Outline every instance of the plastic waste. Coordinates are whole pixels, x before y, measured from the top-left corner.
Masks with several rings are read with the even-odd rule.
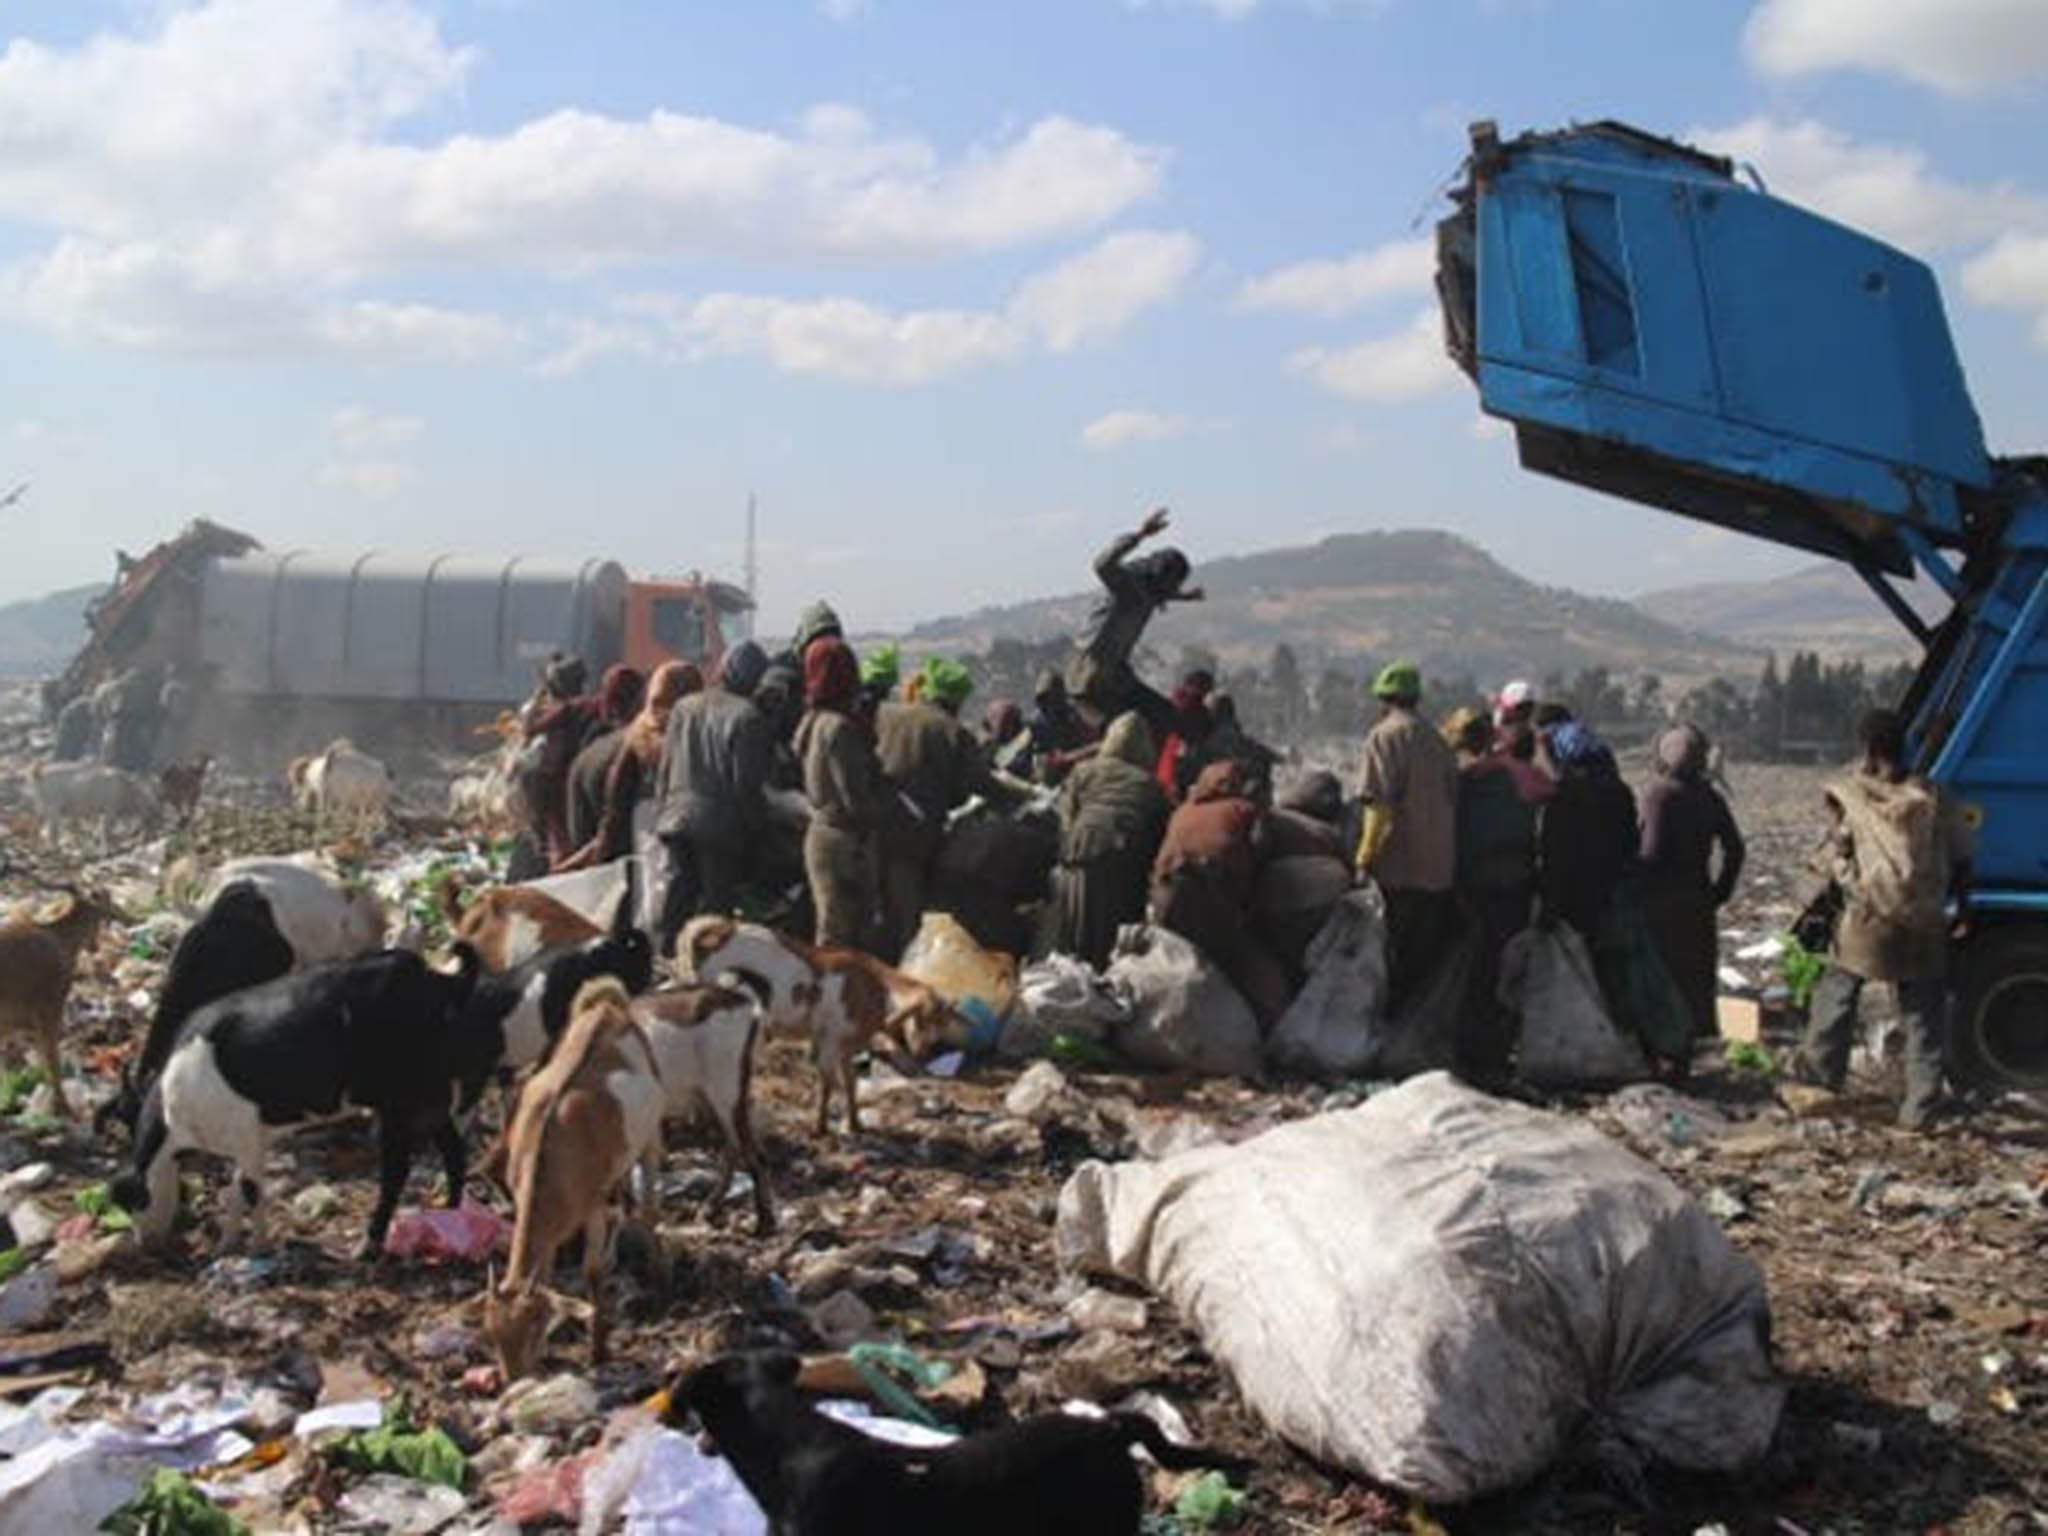
[[[1325,1079],[1358,1077],[1373,1068],[1380,1050],[1378,1038],[1387,985],[1384,902],[1376,887],[1367,885],[1340,900],[1304,954],[1307,981],[1274,1028],[1266,1044],[1267,1059],[1279,1070]]]
[[[596,1389],[584,1378],[567,1373],[547,1378],[527,1378],[513,1384],[499,1401],[499,1412],[519,1433],[563,1433],[593,1419],[599,1410]]]
[[[462,1493],[452,1488],[392,1474],[378,1474],[365,1478],[344,1492],[339,1502],[342,1513],[392,1536],[429,1536],[460,1516],[467,1505]]]
[[[430,1262],[479,1262],[492,1256],[510,1236],[503,1218],[488,1208],[467,1199],[454,1209],[435,1207],[400,1210],[388,1229],[384,1247],[386,1254],[402,1258],[418,1258]]]
[[[1112,1029],[1112,1041],[1122,1054],[1138,1064],[1166,1070],[1180,1069],[1213,1076],[1257,1077],[1261,1066],[1261,1034],[1251,1008],[1226,977],[1187,938],[1162,927],[1138,923],[1121,929],[1106,976],[1132,999],[1132,1018]]]

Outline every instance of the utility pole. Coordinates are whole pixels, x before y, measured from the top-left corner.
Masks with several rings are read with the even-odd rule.
[[[745,585],[750,604],[746,617],[746,634],[749,639],[754,638],[758,598],[758,578],[756,520],[757,507],[754,493],[749,491],[747,507],[745,561]]]

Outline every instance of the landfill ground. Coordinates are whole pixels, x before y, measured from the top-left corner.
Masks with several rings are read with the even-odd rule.
[[[576,1475],[603,1462],[606,1415],[640,1401],[678,1363],[723,1347],[781,1342],[818,1352],[850,1335],[899,1338],[923,1353],[976,1364],[986,1395],[952,1418],[967,1427],[1084,1398],[1109,1405],[1143,1393],[1176,1409],[1197,1439],[1257,1459],[1239,1529],[1262,1532],[1457,1531],[2008,1532],[2048,1530],[2048,1119],[2038,1102],[2011,1096],[1927,1137],[1892,1130],[1882,1065],[1870,1059],[1847,1098],[1817,1103],[1709,1045],[1685,1100],[1646,1086],[1561,1105],[1631,1142],[1702,1200],[1769,1278],[1777,1358],[1791,1390],[1776,1448],[1764,1465],[1735,1480],[1653,1473],[1636,1488],[1570,1469],[1479,1509],[1435,1512],[1310,1463],[1260,1428],[1195,1336],[1156,1298],[1139,1311],[1090,1298],[1078,1329],[1053,1258],[1053,1207],[1063,1179],[1082,1158],[1144,1155],[1219,1136],[1230,1139],[1364,1095],[1370,1085],[1266,1087],[1120,1073],[1069,1074],[1080,1095],[1029,1121],[1004,1106],[1016,1067],[907,1081],[876,1067],[863,1088],[864,1133],[813,1135],[814,1075],[800,1043],[773,1041],[755,1077],[755,1118],[770,1162],[781,1230],[760,1240],[737,1190],[712,1226],[694,1208],[713,1164],[709,1145],[672,1140],[658,1230],[672,1273],[658,1286],[643,1243],[625,1245],[612,1362],[591,1373],[580,1320],[556,1329],[545,1373],[583,1376],[596,1391],[507,1414],[481,1333],[482,1263],[352,1260],[372,1198],[375,1165],[366,1123],[313,1130],[284,1143],[270,1172],[267,1251],[217,1258],[206,1205],[170,1255],[143,1251],[77,1209],[79,1194],[114,1173],[125,1142],[50,1121],[32,1092],[0,1119],[0,1172],[50,1164],[33,1202],[55,1222],[56,1305],[0,1343],[0,1392],[19,1403],[54,1381],[84,1387],[72,1417],[106,1416],[164,1390],[234,1379],[260,1389],[278,1426],[312,1401],[407,1398],[414,1420],[441,1423],[470,1458],[463,1512],[439,1529],[483,1530],[517,1510],[569,1529]],[[9,898],[39,896],[28,878],[106,878],[132,916],[146,917],[176,853],[285,852],[304,832],[269,785],[213,785],[199,825],[174,844],[99,860],[91,849],[38,850],[19,813],[19,790],[3,790]],[[1786,922],[1817,805],[1818,770],[1736,767],[1732,784],[1756,871],[1730,914],[1726,954],[1760,988],[1770,963],[1734,958]],[[76,1088],[104,1096],[122,1050],[140,1038],[171,923],[110,932],[76,988],[66,1049]],[[278,1461],[221,1475],[252,1530],[376,1529],[349,1495],[359,1476],[297,1441]],[[370,867],[475,850],[425,817],[367,850]],[[407,1203],[437,1194],[422,1158]],[[433,793],[409,784],[406,802],[425,809]],[[579,1273],[565,1266],[558,1287],[579,1294]],[[505,1204],[472,1172],[474,1194]],[[1174,1480],[1154,1474],[1165,1510]]]

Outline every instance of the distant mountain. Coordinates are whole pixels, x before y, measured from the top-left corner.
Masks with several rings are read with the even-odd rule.
[[[42,597],[0,606],[0,678],[27,678],[44,676],[62,669],[87,638],[83,609],[104,586],[90,585],[55,592]]]
[[[1853,571],[1839,564],[1819,564],[1765,581],[1711,583],[1652,592],[1637,598],[1634,606],[1654,619],[1691,631],[1759,649],[1785,653],[1798,650],[1817,651],[1828,657],[1887,661],[1913,658],[1919,650],[1909,634]],[[1938,617],[1947,599],[1926,580],[1899,584],[1900,591],[1926,617]]]
[[[1337,535],[1317,543],[1215,560],[1198,566],[1192,579],[1207,592],[1206,602],[1171,607],[1147,632],[1147,646],[1170,661],[1186,646],[1214,651],[1228,666],[1265,665],[1278,643],[1290,644],[1306,668],[1412,656],[1433,676],[1448,678],[1469,672],[1484,682],[1604,666],[1618,674],[1656,673],[1673,683],[1719,674],[1747,678],[1761,667],[1761,655],[1658,619],[1631,604],[1536,584],[1510,571],[1477,545],[1442,531],[1406,530]],[[903,636],[908,648],[984,649],[997,638],[1037,642],[1072,633],[1085,621],[1095,595],[1082,592],[929,621]]]

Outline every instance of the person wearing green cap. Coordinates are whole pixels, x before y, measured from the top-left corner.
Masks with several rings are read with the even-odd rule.
[[[1363,787],[1365,818],[1355,863],[1360,876],[1372,878],[1386,899],[1388,933],[1390,1006],[1396,1007],[1430,979],[1449,944],[1456,917],[1453,895],[1458,764],[1450,745],[1418,712],[1422,689],[1419,666],[1402,659],[1385,666],[1373,684],[1382,715],[1365,740]]]
[[[1029,789],[992,771],[973,733],[957,717],[973,687],[973,676],[959,661],[933,656],[917,671],[917,698],[881,704],[875,725],[877,758],[892,793],[882,837],[882,892],[885,922],[882,958],[893,959],[913,935],[921,918],[926,888],[952,811],[977,794],[997,805],[1009,805]]]

